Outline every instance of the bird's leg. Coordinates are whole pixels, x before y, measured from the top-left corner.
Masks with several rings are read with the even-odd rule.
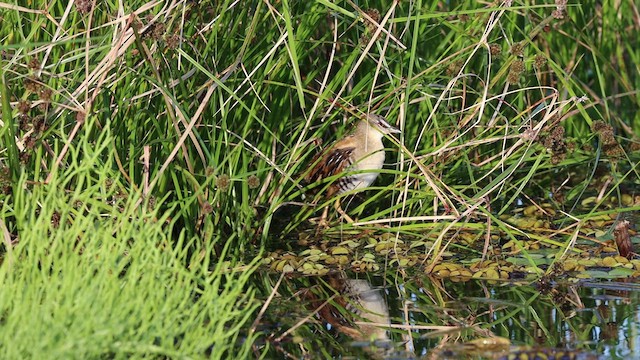
[[[321,216],[317,221],[316,228],[316,236],[320,236],[323,231],[324,230],[330,227],[327,219],[328,215],[328,211],[329,207],[325,205],[323,212]]]
[[[355,222],[354,221],[341,207],[340,197],[338,197],[335,202],[334,207],[335,209],[346,222],[351,224]]]
[[[329,207],[327,206],[325,206],[322,214],[318,222],[318,226],[321,227],[328,228],[329,226],[328,217],[328,213]]]
[[[325,206],[323,210],[322,214],[320,217],[310,218],[309,220],[311,223],[316,225],[316,235],[320,235],[321,231],[325,229],[329,228],[328,216],[329,206]]]

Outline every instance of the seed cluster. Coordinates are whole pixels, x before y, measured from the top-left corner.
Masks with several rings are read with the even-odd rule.
[[[613,158],[617,158],[623,156],[624,151],[615,138],[614,130],[612,126],[608,124],[603,121],[595,121],[592,126],[592,130],[598,135],[602,144],[602,149],[606,155]]]
[[[375,33],[377,29],[377,25],[380,21],[381,17],[379,10],[375,9],[376,8],[366,9],[365,13],[375,22],[373,22],[366,18],[364,18],[365,27],[365,31],[361,37],[359,41],[363,44],[367,43],[371,40],[371,36]]]
[[[569,153],[573,146],[568,144],[565,138],[565,129],[561,125],[557,125],[553,128],[552,128],[548,135],[543,137],[541,143],[546,148],[552,153],[551,162],[554,165],[559,163],[566,158],[567,153]]]

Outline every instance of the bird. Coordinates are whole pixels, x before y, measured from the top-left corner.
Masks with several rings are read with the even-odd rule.
[[[400,130],[390,125],[384,117],[376,114],[370,114],[366,118],[360,119],[352,133],[334,143],[316,155],[311,162],[311,169],[305,177],[306,183],[315,183],[337,175],[341,175],[334,182],[330,184],[326,192],[326,197],[329,198],[350,191],[370,186],[375,180],[384,164],[385,156],[384,146],[382,140],[385,135],[400,133]],[[334,206],[337,212],[349,223],[354,222],[340,206],[340,198],[336,199]],[[320,225],[325,225],[329,207],[325,207],[323,214],[320,220]]]
[[[336,272],[328,275],[311,288],[305,289],[299,293],[303,296],[304,303],[320,317],[338,331],[358,341],[369,341],[373,340],[380,344],[391,341],[387,332],[390,323],[389,308],[385,300],[383,289],[375,287],[368,280],[351,278],[343,272]],[[332,301],[327,301],[329,295]]]

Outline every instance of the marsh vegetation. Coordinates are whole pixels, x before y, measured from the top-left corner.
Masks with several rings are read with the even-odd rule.
[[[442,356],[499,357],[508,353],[510,345],[537,345],[548,351],[578,350],[576,354],[632,354],[639,345],[620,336],[637,330],[638,292],[632,282],[640,276],[635,227],[640,207],[640,48],[640,11],[635,1],[608,1],[590,4],[558,0],[474,2],[380,1],[103,1],[77,0],[65,2],[0,2],[1,131],[0,136],[0,235],[2,239],[0,278],[0,345],[7,358],[51,356],[55,358],[205,358],[373,356]],[[336,200],[322,196],[338,175],[309,184],[303,181],[319,148],[346,135],[354,121],[367,113],[383,116],[402,132],[386,140],[386,163],[372,186],[338,194],[353,223],[331,211],[328,228],[318,229],[311,220]],[[461,355],[455,346],[500,337],[508,340],[501,348]],[[345,295],[385,300],[373,320],[361,308],[355,320],[349,316],[360,304]],[[367,322],[384,322],[382,333]],[[353,340],[363,348],[347,347]]]

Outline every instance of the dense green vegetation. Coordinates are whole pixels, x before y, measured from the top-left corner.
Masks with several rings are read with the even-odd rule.
[[[0,136],[0,231],[3,238],[0,309],[2,351],[12,357],[49,352],[63,358],[140,356],[245,357],[255,339],[256,293],[264,299],[270,290],[257,288],[251,278],[265,249],[281,248],[332,200],[308,192],[330,184],[304,184],[301,180],[321,140],[332,141],[348,131],[351,120],[370,112],[382,115],[403,131],[397,141],[388,141],[387,165],[373,187],[364,191],[349,209],[359,226],[341,222],[336,216],[329,232],[371,228],[408,239],[429,237],[427,264],[436,264],[448,237],[464,224],[480,229],[479,238],[496,230],[530,236],[534,231],[515,227],[504,219],[516,205],[542,204],[555,210],[554,225],[569,229],[552,240],[564,255],[581,225],[596,216],[628,213],[640,209],[637,196],[640,122],[640,62],[638,8],[633,1],[609,1],[598,5],[557,1],[456,2],[400,1],[307,1],[119,2],[78,0],[66,2],[0,2],[0,53],[2,124]]]

